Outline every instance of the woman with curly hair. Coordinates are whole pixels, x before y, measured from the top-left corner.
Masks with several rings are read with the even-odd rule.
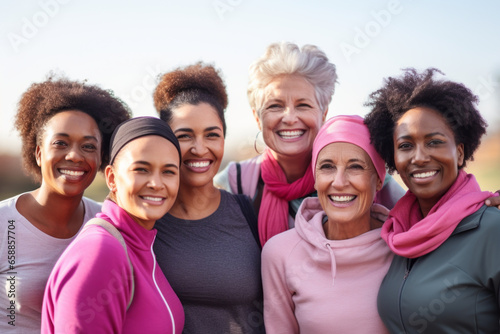
[[[486,130],[486,124],[476,107],[477,97],[462,84],[435,78],[436,69],[428,69],[421,73],[408,68],[400,78],[389,77],[382,88],[371,94],[367,105],[373,108],[364,121],[371,131],[371,139],[392,173],[396,169],[409,190],[396,204],[382,228],[381,236],[396,255],[381,286],[378,297],[379,314],[391,333],[475,333],[498,332],[500,316],[500,259],[496,254],[500,253],[500,211],[484,205],[485,200],[492,197],[492,193],[481,190],[474,176],[464,170],[467,161],[471,160]]]
[[[32,84],[20,99],[15,125],[22,138],[23,163],[26,169],[41,186],[36,189],[0,202],[0,253],[5,260],[0,263],[0,279],[6,283],[0,294],[0,302],[7,316],[0,322],[0,332],[40,333],[42,300],[46,281],[57,259],[81,229],[83,223],[95,216],[100,210],[100,204],[82,196],[84,191],[93,181],[97,172],[106,166],[109,158],[109,143],[112,132],[118,124],[129,118],[129,111],[125,104],[111,93],[96,86],[61,78],[50,78],[44,82]]]
[[[183,305],[185,313],[185,333],[263,333],[262,304],[262,291],[260,273],[260,247],[252,233],[252,228],[256,229],[256,218],[248,198],[242,195],[233,195],[214,186],[213,181],[223,157],[226,128],[224,114],[227,103],[226,89],[219,73],[213,66],[198,63],[163,74],[154,94],[154,102],[161,119],[169,124],[179,140],[182,155],[179,192],[176,201],[169,212],[157,222],[158,234],[154,248],[159,264]]]

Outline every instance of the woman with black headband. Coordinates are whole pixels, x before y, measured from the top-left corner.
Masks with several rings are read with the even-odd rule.
[[[180,150],[178,141],[169,126],[158,118],[140,117],[123,122],[114,132],[110,147],[110,163],[105,170],[106,182],[111,192],[102,205],[102,212],[86,224],[83,230],[63,254],[56,264],[47,283],[42,313],[42,333],[97,333],[181,333],[184,325],[184,314],[179,300],[158,266],[152,247],[156,234],[155,221],[163,216],[172,206],[177,196],[179,181]],[[165,315],[158,318],[159,311]]]

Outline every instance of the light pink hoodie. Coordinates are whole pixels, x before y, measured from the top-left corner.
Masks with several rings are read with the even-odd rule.
[[[272,237],[264,247],[262,255],[262,273],[264,293],[264,317],[267,334],[284,333],[289,334],[294,333],[309,334],[326,333],[388,333],[378,314],[376,301],[379,287],[390,265],[393,255],[380,236],[380,229],[372,230],[354,238],[343,240],[330,240],[325,237],[322,224],[324,213],[317,198],[305,198],[296,216],[295,228]]]

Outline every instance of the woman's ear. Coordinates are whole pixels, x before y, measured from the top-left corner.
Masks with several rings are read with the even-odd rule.
[[[36,162],[39,167],[41,167],[41,149],[39,145],[37,145],[35,150],[35,154]]]
[[[115,173],[114,172],[113,166],[110,165],[106,166],[104,173],[105,173],[105,175],[106,183],[109,190],[114,193],[115,191],[116,193]]]
[[[382,189],[383,185],[383,180],[382,182],[378,176],[377,179],[376,191],[380,191]]]
[[[463,143],[459,143],[461,144],[457,145],[457,161],[458,167],[462,167],[464,163],[464,145]]]
[[[328,108],[325,108],[327,109],[323,112],[322,119],[322,123],[324,123],[326,119],[328,112]]]
[[[259,130],[262,131],[262,129],[259,115],[258,111],[257,111],[254,109],[252,109],[253,114],[258,126]]]

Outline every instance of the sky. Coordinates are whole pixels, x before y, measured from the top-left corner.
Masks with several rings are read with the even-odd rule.
[[[500,128],[500,0],[465,1],[397,0],[361,0],[357,1],[333,0],[286,1],[242,0],[141,0],[100,1],[92,0],[0,0],[0,153],[20,154],[21,140],[12,126],[17,105],[22,94],[32,83],[44,81],[51,71],[74,80],[83,80],[112,91],[129,105],[134,116],[156,115],[152,95],[159,74],[200,61],[212,64],[222,71],[229,97],[226,119],[228,130],[225,145],[236,147],[252,144],[258,130],[246,97],[249,65],[263,54],[269,44],[286,40],[301,45],[314,44],[324,51],[337,68],[339,78],[335,94],[329,108],[328,117],[338,114],[357,114],[363,116],[370,111],[364,105],[369,94],[381,86],[385,77],[398,76],[403,68],[413,67],[420,70],[430,67],[438,68],[451,80],[464,83],[480,97],[479,109],[490,125],[489,131]]]

